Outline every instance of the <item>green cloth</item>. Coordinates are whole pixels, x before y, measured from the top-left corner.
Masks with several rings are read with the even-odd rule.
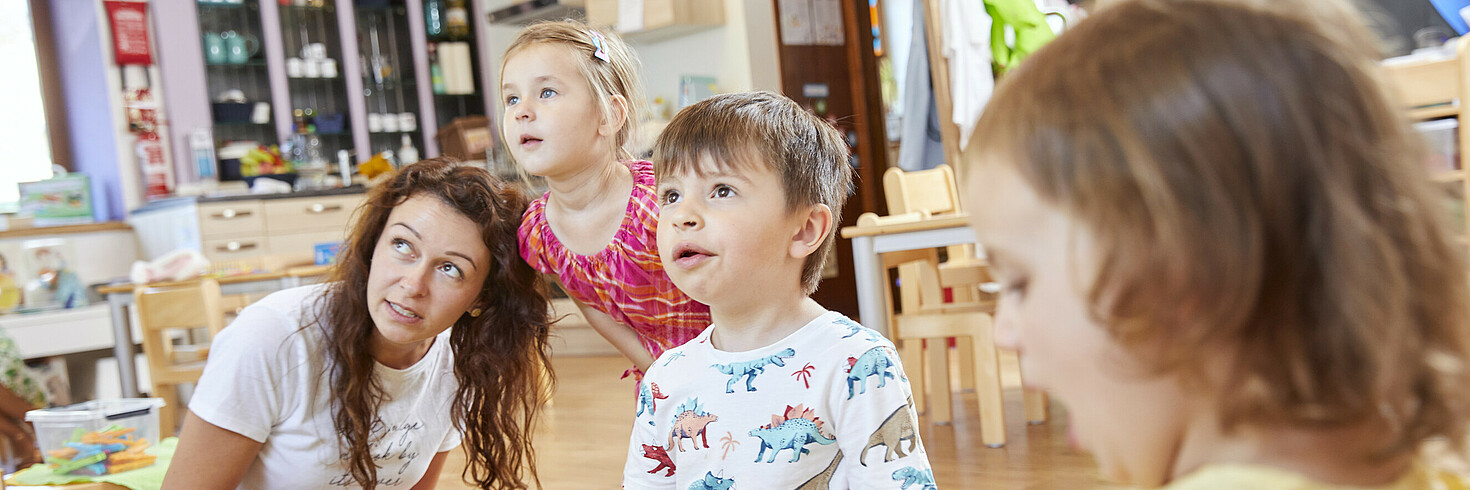
[[[160,488],[178,441],[177,437],[170,437],[163,440],[150,452],[158,457],[154,465],[120,473],[101,476],[78,476],[57,474],[44,464],[37,464],[16,473],[8,482],[12,484],[25,485],[58,485],[81,482],[105,482],[127,487],[134,490],[156,490]]]
[[[984,0],[986,11],[992,17],[991,47],[997,75],[1012,68],[1022,60],[1053,39],[1055,35],[1046,21],[1045,16],[1037,7],[1033,0]],[[1008,25],[1014,32],[1014,46],[1006,43],[1005,29]]]

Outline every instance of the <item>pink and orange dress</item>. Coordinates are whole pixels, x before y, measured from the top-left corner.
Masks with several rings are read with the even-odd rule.
[[[667,275],[659,258],[656,237],[659,210],[652,164],[646,161],[625,162],[634,176],[634,187],[627,206],[623,223],[608,246],[594,255],[579,255],[567,249],[554,234],[545,214],[547,196],[543,195],[531,203],[523,216],[518,235],[521,255],[535,270],[557,276],[571,297],[633,329],[639,336],[645,349],[656,359],[666,350],[679,346],[698,335],[711,324],[708,306],[692,299],[676,287]]]

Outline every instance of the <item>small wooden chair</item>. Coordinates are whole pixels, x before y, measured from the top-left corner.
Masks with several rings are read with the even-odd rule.
[[[172,435],[178,427],[179,415],[182,411],[178,397],[177,384],[196,383],[202,374],[209,347],[208,341],[175,346],[168,331],[191,331],[201,328],[207,329],[211,341],[225,326],[220,287],[215,279],[202,279],[196,282],[177,283],[157,286],[140,285],[134,288],[135,308],[143,336],[143,350],[149,366],[153,396],[164,399],[166,404],[160,411],[160,437]]]
[[[936,250],[900,252],[883,256],[883,268],[898,268],[901,314],[893,314],[891,293],[885,290],[895,337],[901,343],[900,356],[905,365],[917,367],[908,371],[913,382],[916,409],[925,410],[927,395],[935,398],[929,419],[937,423],[949,423],[952,419],[947,340],[954,337],[960,362],[960,387],[975,389],[980,402],[983,442],[998,447],[1005,442],[998,355],[992,333],[993,296],[980,292],[980,285],[991,282],[986,262],[978,257],[973,244],[946,247],[947,261],[939,262]],[[891,167],[884,175],[884,189],[891,216],[882,218],[869,214],[859,217],[859,225],[875,225],[885,222],[927,219],[932,216],[963,213],[955,177],[948,164],[930,170],[910,172]],[[1026,391],[1026,419],[1035,424],[1046,421],[1047,404],[1043,392]],[[928,389],[924,384],[926,366],[932,378]],[[925,357],[922,346],[926,339],[931,347]],[[948,287],[952,297],[946,301],[944,291]]]

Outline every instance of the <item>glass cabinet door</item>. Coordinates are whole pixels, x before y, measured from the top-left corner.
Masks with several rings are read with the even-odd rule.
[[[413,154],[417,154],[425,148],[420,124],[422,123],[417,83],[406,2],[411,0],[381,0],[358,3],[355,7],[358,50],[369,139],[369,150],[373,153],[391,152],[396,158],[406,146],[414,148]]]
[[[484,96],[479,89],[481,85],[481,70],[478,53],[478,44],[473,22],[483,22],[472,14],[473,4],[468,0],[409,0],[423,2],[433,95],[437,126],[443,128],[456,118],[471,115],[485,115],[485,105]]]
[[[272,99],[268,74],[262,43],[275,41],[263,39],[259,0],[244,0],[235,2],[199,2],[197,6],[202,42],[207,90],[212,118],[215,148],[223,148],[231,143],[253,142],[260,145],[272,145],[278,143],[271,110]]]
[[[334,162],[338,150],[353,150],[353,144],[347,92],[343,77],[357,75],[342,73],[343,52],[335,0],[291,0],[288,5],[281,5],[279,12],[287,82],[293,120],[292,133],[288,141],[282,143],[282,156],[296,164],[298,171],[304,174],[326,169],[329,163]]]

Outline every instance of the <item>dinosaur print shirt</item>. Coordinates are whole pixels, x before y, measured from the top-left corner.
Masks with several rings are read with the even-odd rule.
[[[626,489],[667,488],[682,490],[859,488],[920,490],[936,488],[911,405],[911,389],[891,341],[836,312],[826,312],[780,342],[748,352],[728,352],[715,349],[709,340],[715,324],[683,346],[666,351],[651,367],[642,382],[623,480]]]

